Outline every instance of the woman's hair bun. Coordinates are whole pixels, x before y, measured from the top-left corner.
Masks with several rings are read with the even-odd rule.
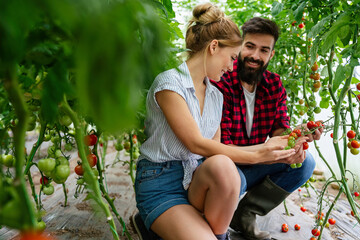
[[[196,6],[193,11],[193,17],[192,22],[199,24],[205,25],[221,21],[224,17],[225,16],[223,11],[216,6],[210,3],[205,3]]]

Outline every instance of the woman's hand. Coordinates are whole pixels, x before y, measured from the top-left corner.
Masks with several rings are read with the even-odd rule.
[[[255,156],[256,162],[265,164],[278,163],[279,163],[279,160],[285,159],[293,157],[296,152],[295,149],[284,150],[284,146],[279,145],[271,146],[264,145],[263,148],[255,152]]]
[[[284,147],[281,149],[283,149],[287,146],[288,142],[288,139],[289,135],[284,135],[286,136],[277,136],[269,138],[267,142],[265,142],[264,146],[274,147],[278,146],[280,147]]]

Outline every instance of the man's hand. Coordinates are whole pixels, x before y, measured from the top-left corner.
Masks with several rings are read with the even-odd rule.
[[[308,142],[312,142],[314,140],[320,140],[322,134],[324,129],[322,127],[317,129],[311,134],[307,134],[306,136],[308,137]],[[304,131],[309,132],[310,130],[307,126],[307,124],[302,124],[298,126],[297,125],[296,129],[301,129],[303,133]],[[322,122],[321,120],[320,122]]]
[[[298,138],[294,147],[293,148],[295,149],[295,153],[293,156],[275,161],[263,163],[266,164],[281,163],[290,164],[297,163],[301,163],[305,160],[306,156],[306,152],[303,149],[303,143],[307,141],[308,141],[308,137],[304,136]],[[270,146],[281,146],[286,147],[287,143],[288,135],[284,136],[279,136],[270,138],[265,144],[265,145]]]
[[[301,163],[305,160],[306,156],[306,153],[304,149],[303,148],[303,143],[309,140],[307,136],[300,136],[302,137],[298,138],[294,147],[295,151],[295,154],[292,156],[288,158],[285,158],[277,162],[285,163],[288,164]]]

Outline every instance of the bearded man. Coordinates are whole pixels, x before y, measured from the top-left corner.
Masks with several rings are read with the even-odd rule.
[[[224,94],[223,116],[221,126],[221,141],[225,144],[232,145],[251,151],[251,146],[254,147],[264,143],[268,137],[281,135],[286,129],[290,128],[286,104],[287,94],[278,74],[266,70],[269,62],[275,54],[275,44],[279,35],[279,29],[275,22],[259,17],[255,17],[244,23],[242,29],[243,42],[238,59],[234,61],[233,72],[225,73],[220,82],[212,82]],[[304,151],[302,144],[295,144],[296,155],[290,158],[281,160],[270,164],[242,165],[237,165],[241,180],[241,194],[247,192],[240,201],[233,217],[230,227],[241,234],[245,239],[271,239],[270,232],[260,231],[256,223],[256,215],[264,216],[286,199],[288,195],[306,182],[311,176],[315,167],[315,161],[309,152]],[[309,142],[320,139],[323,130],[319,129],[312,134],[307,135]],[[302,161],[302,167],[292,169],[290,164]]]

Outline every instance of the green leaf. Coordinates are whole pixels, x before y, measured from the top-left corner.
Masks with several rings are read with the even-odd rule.
[[[307,3],[307,1],[303,1],[294,12],[294,16],[296,21],[299,22],[300,22],[303,16],[304,9]]]
[[[346,46],[348,45],[353,33],[351,30],[350,26],[348,25],[346,25],[342,27],[341,28],[339,31],[341,34],[339,34],[339,37],[343,45]]]
[[[319,38],[316,38],[314,41],[312,46],[310,50],[311,64],[312,66],[316,60],[319,46]]]
[[[322,21],[317,22],[317,24],[311,28],[310,32],[309,33],[309,37],[312,38],[317,36],[320,32],[324,30],[324,25],[330,21],[331,17],[335,15],[335,13],[334,13],[332,14],[331,14],[321,20]]]
[[[170,18],[174,18],[175,16],[175,12],[173,10],[172,4],[171,0],[162,0],[162,2],[166,9]]]
[[[349,25],[351,21],[351,16],[344,14],[342,14],[337,20],[326,33],[322,38],[324,42],[321,50],[324,55],[328,50],[330,48],[334,45],[338,36],[339,35],[343,33],[339,30],[345,25]]]
[[[321,107],[319,108],[327,109],[329,107],[330,103],[330,99],[326,98],[323,98],[320,102],[319,106]]]
[[[339,65],[336,70],[334,82],[333,81],[332,88],[333,92],[334,92],[338,89],[340,85],[347,77],[350,73],[351,69],[350,70],[350,66],[347,66]]]
[[[276,16],[283,10],[283,4],[276,1],[274,3],[273,1],[271,15],[275,17]]]

